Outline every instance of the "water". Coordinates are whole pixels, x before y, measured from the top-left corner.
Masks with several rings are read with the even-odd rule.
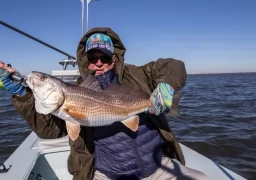
[[[176,136],[180,142],[189,147],[248,179],[256,179],[256,73],[248,73],[244,74],[218,74],[212,75],[188,75],[187,84],[183,90],[185,93],[180,103],[181,118],[176,119],[168,117],[170,125]],[[15,110],[12,106],[11,101],[11,96],[5,93],[0,91],[0,99],[1,103],[0,110],[0,142],[0,162],[5,161],[27,136],[31,131],[27,124]]]
[[[15,109],[12,104],[11,100],[11,96],[7,93],[0,90],[0,103],[1,101],[0,110],[0,159],[0,163],[4,162],[15,150],[29,134],[31,131],[26,122],[27,121],[24,121],[20,115]]]

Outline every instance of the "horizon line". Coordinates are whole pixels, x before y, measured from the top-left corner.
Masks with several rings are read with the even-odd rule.
[[[206,73],[208,72],[202,73],[187,73],[187,75],[195,75],[210,74],[244,74],[249,73],[247,74],[252,73],[256,73],[256,71],[249,71],[247,72],[212,72]]]

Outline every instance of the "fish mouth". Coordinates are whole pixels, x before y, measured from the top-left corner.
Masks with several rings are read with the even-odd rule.
[[[43,75],[43,73],[35,71],[32,71],[27,77],[27,78],[26,82],[30,89],[34,89],[34,85],[35,85],[34,81],[37,80],[42,79]]]
[[[34,87],[31,77],[31,75],[30,73],[27,77],[27,78],[26,82],[28,86],[31,90],[35,88]]]

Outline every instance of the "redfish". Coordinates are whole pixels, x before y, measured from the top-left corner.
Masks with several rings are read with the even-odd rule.
[[[153,106],[150,100],[150,96],[142,91],[134,90],[123,85],[110,85],[109,88],[102,90],[97,82],[93,81],[86,83],[83,87],[67,83],[58,78],[52,76],[41,72],[36,72],[34,71],[29,74],[26,82],[33,93],[35,98],[35,107],[37,112],[43,114],[48,114],[50,113],[62,119],[66,122],[67,131],[71,139],[74,140],[79,136],[80,130],[80,126],[90,126],[88,127],[106,126],[119,121],[134,132],[137,131],[139,123],[139,117],[137,114],[144,112],[148,112],[149,108]],[[173,99],[180,99],[181,95],[176,94]],[[159,83],[158,88],[164,84]],[[172,104],[172,101],[167,102]]]

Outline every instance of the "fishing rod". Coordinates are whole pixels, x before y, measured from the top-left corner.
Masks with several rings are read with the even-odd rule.
[[[42,44],[62,54],[67,56],[69,60],[70,59],[76,59],[75,57],[55,47],[47,43],[43,42],[43,41],[38,39],[38,38],[32,36],[14,27],[0,20],[0,24],[6,27],[19,33],[29,38]]]
[[[73,56],[53,46],[39,39],[24,32],[4,22],[0,20],[0,24],[4,26],[21,34],[27,37],[52,49],[62,54],[67,56],[69,60],[73,60],[77,59]],[[25,87],[29,87],[28,86],[25,81],[26,79],[26,77],[21,74],[17,71],[10,77],[16,82],[14,83],[18,83]],[[11,64],[7,64],[7,66],[11,67]]]

